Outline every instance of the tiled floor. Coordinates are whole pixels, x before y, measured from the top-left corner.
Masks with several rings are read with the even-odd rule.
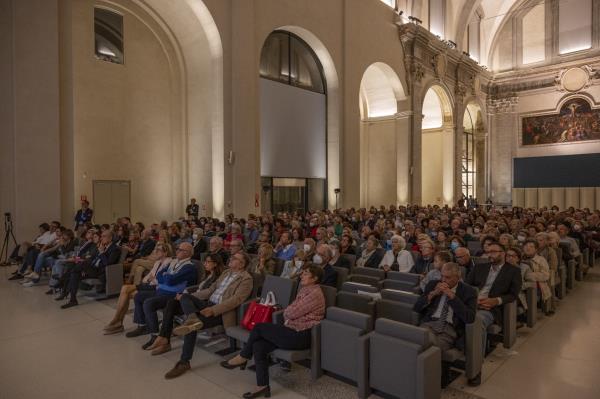
[[[126,339],[123,335],[102,336],[101,327],[112,317],[115,300],[99,302],[82,299],[81,306],[61,311],[59,304],[44,294],[45,287],[22,288],[18,283],[6,281],[13,268],[1,267],[0,272],[0,381],[0,399],[139,398],[173,398],[204,397],[214,399],[237,398],[254,385],[254,374],[249,371],[227,371],[218,366],[220,357],[212,353],[216,347],[204,349],[200,341],[192,363],[193,371],[173,381],[165,381],[162,376],[177,361],[181,341],[174,339],[174,351],[156,358],[139,348],[146,338]],[[541,319],[534,330],[523,329],[513,351],[498,350],[486,360],[483,385],[476,389],[464,387],[464,380],[459,378],[443,394],[443,398],[564,398],[583,399],[600,397],[600,386],[596,383],[600,375],[597,366],[600,362],[600,301],[600,278],[593,273],[562,303],[555,317]],[[292,373],[286,374],[273,367],[272,393],[279,398],[341,398],[356,397],[354,387],[325,376],[311,385],[307,369],[296,366]],[[131,327],[131,319],[127,316],[126,325]]]

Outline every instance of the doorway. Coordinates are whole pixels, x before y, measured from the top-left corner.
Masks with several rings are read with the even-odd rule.
[[[93,198],[94,222],[98,224],[109,224],[115,222],[118,217],[130,217],[130,200],[131,186],[130,181],[94,180],[93,183]]]

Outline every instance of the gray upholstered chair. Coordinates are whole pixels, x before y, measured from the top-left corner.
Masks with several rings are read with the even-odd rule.
[[[441,394],[441,350],[430,343],[428,330],[422,328],[386,319],[377,319],[375,325],[375,330],[366,336],[368,347],[367,357],[368,365],[359,375],[358,385],[360,398],[366,398],[372,389],[396,397],[406,399],[430,399],[439,398]],[[359,353],[362,348],[358,346]]]
[[[297,285],[297,281],[275,276],[267,275],[264,281],[260,299],[265,299],[269,292],[273,292],[277,301],[279,306],[284,309],[293,301],[296,295]],[[245,343],[249,336],[250,332],[240,325],[238,325],[226,328],[225,333],[230,339],[230,349],[235,349],[237,346],[237,342]],[[242,320],[244,315],[250,304],[250,300],[239,306],[238,321]]]
[[[388,271],[386,278],[382,283],[382,288],[386,288],[406,291],[411,292],[415,292],[419,289],[420,275],[411,273],[400,272],[392,271]]]
[[[336,306],[344,309],[365,314],[374,317],[375,313],[375,301],[371,297],[350,292],[342,291],[337,293],[336,302]]]
[[[537,321],[537,291],[535,287],[527,287],[526,292],[527,309],[526,316],[527,325],[530,329],[534,327]]]
[[[559,299],[566,297],[567,291],[567,268],[563,260],[562,252],[562,248],[559,247],[555,249],[558,260],[558,274],[559,280],[555,288],[556,294]]]
[[[105,271],[105,285],[103,293],[99,294],[94,290],[91,291],[83,292],[84,295],[92,297],[96,299],[103,299],[113,297],[119,295],[123,284],[123,264],[128,254],[127,248],[123,247],[121,250],[121,254],[118,263],[106,266]],[[89,278],[81,280],[84,283],[96,287],[102,285],[102,280]]]
[[[367,276],[376,278],[377,280],[381,280],[385,279],[386,275],[386,273],[383,269],[379,269],[367,267],[354,267],[351,271],[351,276],[357,276],[355,275],[363,276]]]
[[[311,360],[311,378],[314,382],[318,377],[318,369],[317,365],[320,361],[320,325],[315,325],[311,331],[311,348],[304,350],[294,350],[276,349],[272,354],[273,358],[287,361],[291,363],[309,359]],[[326,305],[326,309],[335,306],[337,290],[333,287],[321,285],[322,290],[325,298]],[[273,323],[283,323],[283,311],[274,312],[273,319]]]
[[[347,269],[343,267],[335,267],[334,265],[333,269],[337,272],[337,278],[336,287],[338,290],[341,289],[342,284],[347,281],[349,273],[348,269]]]
[[[320,323],[320,361],[317,365],[316,375],[320,376],[324,372],[329,372],[349,380],[357,382],[362,381],[362,388],[359,383],[359,397],[361,391],[366,392],[366,382],[365,378],[368,368],[368,352],[366,336],[373,329],[373,317],[364,314],[336,307],[327,308],[326,318]]]
[[[401,290],[389,289],[382,289],[381,292],[382,299],[386,299],[394,301],[407,303],[413,306],[419,298],[419,295],[409,292]]]
[[[387,299],[383,299],[375,302],[375,309],[376,319],[382,318],[402,322],[408,324],[415,325],[419,324],[420,315],[413,310],[413,305],[409,303],[396,301]]]
[[[379,292],[379,288],[377,287],[371,286],[373,285],[363,283],[346,281],[341,286],[340,291],[357,293],[359,291],[363,291],[371,293],[375,293]]]
[[[512,347],[516,343],[517,317],[517,305],[516,300],[502,305],[503,310],[503,326],[499,326],[498,324],[493,324],[489,326],[487,330],[488,334],[501,337],[504,347],[508,349]]]
[[[352,254],[341,254],[340,257],[342,257],[346,259],[350,262],[350,266],[352,270],[355,267],[356,261],[357,256]]]

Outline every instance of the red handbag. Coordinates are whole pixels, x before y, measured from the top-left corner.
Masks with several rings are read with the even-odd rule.
[[[256,324],[263,323],[272,323],[272,315],[275,310],[276,301],[273,293],[269,292],[263,302],[252,301],[242,319],[241,326],[247,330],[252,331]]]

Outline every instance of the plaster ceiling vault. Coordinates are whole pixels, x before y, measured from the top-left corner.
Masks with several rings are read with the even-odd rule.
[[[463,47],[463,40],[467,34],[467,27],[472,17],[476,11],[479,11],[482,17],[481,24],[480,63],[487,66],[490,54],[492,50],[491,46],[505,19],[512,11],[520,6],[525,0],[448,0],[446,4],[445,38],[456,42],[460,50],[465,50]],[[424,19],[427,8],[424,3],[430,0],[413,0],[411,9],[408,11],[409,15],[414,15]]]

